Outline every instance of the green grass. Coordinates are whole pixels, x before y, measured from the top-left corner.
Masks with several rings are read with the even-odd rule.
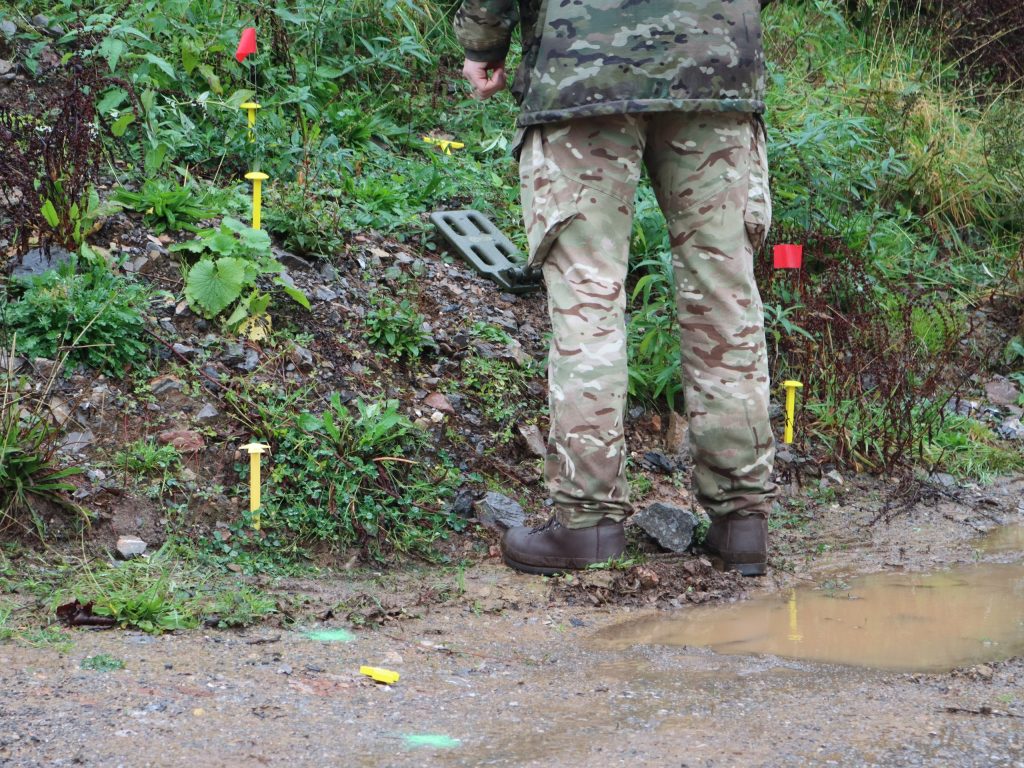
[[[989,481],[996,476],[1024,471],[1024,453],[1018,448],[999,440],[992,430],[980,422],[960,415],[950,415],[946,419],[941,429],[925,446],[924,458],[955,477]]]
[[[174,544],[167,544],[154,554],[122,563],[97,560],[84,562],[68,570],[48,600],[50,610],[75,600],[83,604],[92,603],[94,615],[112,618],[118,627],[138,629],[153,634],[195,628],[203,624],[221,627],[243,627],[262,621],[276,612],[276,601],[234,578],[225,576],[215,577],[200,567],[192,553]]]

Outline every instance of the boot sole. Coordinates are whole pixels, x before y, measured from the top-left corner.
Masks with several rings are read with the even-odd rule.
[[[713,565],[716,569],[723,572],[732,571],[738,572],[745,577],[762,576],[767,574],[767,565],[765,562],[755,563],[741,563],[727,562],[720,557],[712,554],[710,558]]]
[[[581,565],[575,565],[558,567],[550,566],[542,566],[524,563],[515,560],[503,554],[503,562],[512,569],[526,573],[536,575],[552,576],[574,571],[585,570],[591,563],[585,563]]]

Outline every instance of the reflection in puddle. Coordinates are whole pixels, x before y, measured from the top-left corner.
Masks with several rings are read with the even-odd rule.
[[[1019,525],[1011,525],[998,527],[984,536],[979,543],[978,549],[984,552],[989,553],[1024,552],[1024,524]]]
[[[772,654],[792,658],[906,671],[940,671],[1024,653],[1024,565],[983,565],[934,574],[878,574],[851,580],[831,589],[803,589],[737,604],[693,609],[678,618],[651,617],[608,627],[597,635],[600,644],[618,648],[638,644],[705,646],[725,654]]]

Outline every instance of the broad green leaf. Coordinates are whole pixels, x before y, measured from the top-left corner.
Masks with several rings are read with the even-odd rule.
[[[199,63],[199,53],[194,49],[190,43],[183,43],[181,46],[181,51],[182,65],[187,75],[191,75]]]
[[[126,112],[119,117],[111,126],[111,131],[115,137],[121,138],[125,133],[129,125],[135,121],[135,115],[131,112]]]
[[[108,36],[103,41],[99,47],[99,53],[107,62],[111,72],[115,71],[120,58],[127,49],[127,45],[121,40]]]
[[[155,65],[171,78],[175,78],[175,74],[173,66],[166,60],[152,53],[148,53],[143,56],[146,60]]]
[[[288,285],[278,277],[276,283],[281,286],[286,294],[299,304],[308,310],[311,308],[310,302],[303,292],[298,289]]]
[[[189,271],[186,282],[186,297],[190,305],[200,308],[206,317],[212,318],[221,312],[240,296],[244,283],[246,271],[245,261],[238,258],[224,257],[216,260],[204,259],[194,265]]]
[[[127,92],[121,88],[112,88],[106,92],[102,98],[97,104],[96,109],[99,114],[106,115],[116,109],[124,102],[127,97]]]
[[[56,228],[59,224],[60,220],[54,205],[51,200],[47,199],[44,203],[41,209],[41,213],[44,218],[50,227]]]
[[[204,78],[212,91],[219,96],[223,94],[223,88],[220,79],[215,73],[210,65],[206,64],[199,64],[196,69]]]

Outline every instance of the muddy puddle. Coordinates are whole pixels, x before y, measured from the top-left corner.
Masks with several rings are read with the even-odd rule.
[[[938,573],[924,574],[878,574],[842,581],[833,580],[815,589],[803,588],[731,605],[694,608],[675,618],[657,615],[604,628],[596,637],[601,647],[619,648],[639,644],[708,647],[723,654],[770,654],[788,658],[894,670],[940,672],[967,665],[1009,658],[1024,653],[1024,564],[1008,565],[981,564]]]
[[[979,543],[978,549],[985,553],[994,554],[1013,552],[1024,552],[1024,524],[1012,525],[998,527],[984,536]]]

